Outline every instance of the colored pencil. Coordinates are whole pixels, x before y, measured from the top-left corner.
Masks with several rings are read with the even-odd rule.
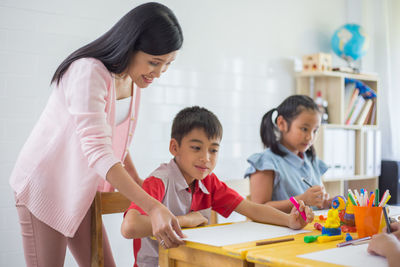
[[[256,246],[266,245],[271,244],[283,242],[292,241],[295,239],[293,238],[284,238],[286,239],[272,240],[268,241],[264,241],[256,242]]]

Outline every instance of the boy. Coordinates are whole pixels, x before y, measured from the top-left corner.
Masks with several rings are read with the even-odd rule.
[[[174,118],[169,149],[174,158],[167,164],[163,164],[150,175],[143,183],[143,189],[168,207],[177,218],[182,227],[194,227],[206,224],[209,220],[211,208],[226,218],[234,211],[248,217],[254,221],[286,226],[295,229],[303,228],[308,222],[312,222],[314,215],[311,209],[307,207],[300,201],[300,211],[306,210],[307,222],[303,220],[296,209],[292,209],[291,213],[287,214],[267,205],[258,204],[246,200],[233,190],[229,188],[222,182],[212,172],[216,165],[220,143],[222,136],[222,127],[217,117],[208,110],[196,106],[183,109]],[[135,266],[158,266],[158,244],[156,240],[152,240],[148,237],[152,235],[152,229],[149,217],[136,205],[132,203],[125,216],[121,228],[121,233],[126,238],[134,238],[134,246]],[[169,248],[173,245],[167,235],[158,240],[163,248]]]

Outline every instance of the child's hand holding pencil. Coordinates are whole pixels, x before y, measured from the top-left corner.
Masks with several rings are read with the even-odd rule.
[[[299,199],[303,200],[305,204],[311,206],[315,206],[321,209],[330,207],[330,203],[329,194],[327,194],[324,188],[324,186],[318,185],[313,185],[307,180],[308,179],[303,177],[302,180],[309,188],[301,195],[300,195]]]
[[[311,208],[305,205],[303,201],[301,200],[297,201],[295,198],[291,197],[291,201],[295,204],[291,211],[289,215],[289,220],[288,227],[292,228],[293,229],[301,229],[307,224],[312,222],[314,218],[314,214]]]
[[[379,255],[387,258],[389,266],[397,266],[400,261],[400,243],[399,239],[400,227],[400,222],[390,224],[390,228],[394,231],[390,234],[386,233],[377,234],[372,236],[371,240],[368,246],[368,252],[375,255]]]
[[[400,241],[400,222],[394,222],[396,223],[392,223],[391,226],[392,233],[397,236],[397,237]]]
[[[370,242],[369,243],[368,248],[368,252],[375,255],[380,255],[386,257],[387,257],[392,254],[399,254],[400,256],[400,242],[396,237],[395,235],[384,233],[382,233],[377,235],[373,235]]]
[[[315,185],[306,190],[306,192],[305,192],[299,196],[299,199],[304,201],[305,204],[311,206],[315,206],[319,208],[322,208],[324,204],[324,199],[325,193],[323,187],[318,185],[319,186]]]

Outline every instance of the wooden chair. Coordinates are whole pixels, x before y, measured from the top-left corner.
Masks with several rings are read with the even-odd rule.
[[[232,188],[233,189],[241,195],[244,196],[246,196],[246,199],[250,200],[250,190],[249,185],[250,187],[249,180],[250,179],[237,179],[233,180],[230,180],[224,181],[228,187]],[[214,211],[212,210],[209,224],[217,224],[218,222],[218,214]]]
[[[92,204],[91,209],[91,267],[104,267],[104,259],[102,243],[103,239],[102,234],[102,215],[105,214],[121,213],[125,211],[130,205],[130,200],[129,200],[119,192],[97,192]]]

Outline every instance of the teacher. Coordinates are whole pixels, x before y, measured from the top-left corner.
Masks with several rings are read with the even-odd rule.
[[[79,266],[90,266],[90,207],[97,191],[112,191],[116,189],[147,212],[151,219],[154,236],[169,247],[174,247],[183,243],[179,237],[183,237],[177,218],[166,207],[143,191],[140,185],[141,181],[137,173],[127,149],[131,142],[137,119],[141,88],[146,88],[167,69],[176,56],[183,43],[182,30],[173,12],[164,5],[157,3],[146,3],[133,9],[123,17],[107,32],[97,39],[72,53],[58,66],[51,81],[54,88],[45,108],[20,153],[10,178],[10,183],[15,195],[17,209],[21,226],[24,251],[27,266],[63,266],[67,245]],[[103,226],[105,266],[115,266],[107,236]]]

